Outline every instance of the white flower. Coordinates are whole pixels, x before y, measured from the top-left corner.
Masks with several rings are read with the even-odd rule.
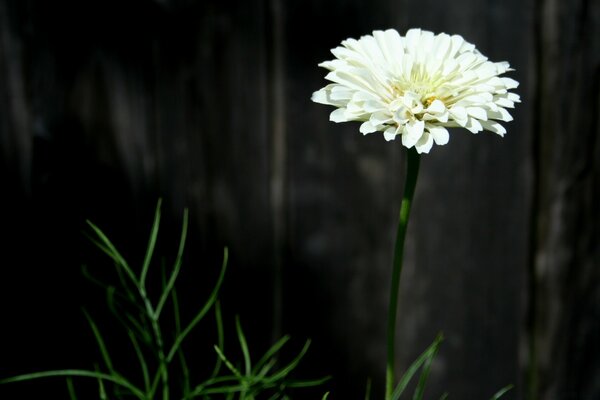
[[[434,143],[444,145],[449,141],[448,127],[463,127],[474,133],[484,130],[492,131],[502,136],[507,132],[498,121],[511,121],[512,117],[507,110],[520,101],[518,94],[508,92],[519,85],[515,80],[500,75],[511,70],[507,62],[491,62],[472,45],[458,35],[435,34],[419,29],[410,29],[403,38],[395,29],[376,31],[357,40],[348,39],[331,51],[336,59],[318,64],[330,71],[326,77],[332,83],[312,94],[312,101],[337,107],[330,115],[330,120],[336,122],[363,121],[359,131],[366,134],[378,131],[382,132],[386,140],[393,140],[400,134],[404,146],[408,148],[415,146],[418,153],[428,153]]]

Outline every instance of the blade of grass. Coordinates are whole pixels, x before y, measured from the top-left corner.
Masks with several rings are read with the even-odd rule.
[[[275,382],[280,380],[284,378],[294,369],[295,369],[308,350],[312,341],[309,338],[306,342],[300,353],[296,357],[293,361],[273,375],[264,381],[268,382]]]
[[[144,382],[144,386],[146,393],[150,391],[150,382],[149,375],[148,366],[142,351],[140,347],[134,332],[127,330],[128,337],[129,337],[132,344],[140,365],[142,372],[143,380]]]
[[[177,352],[181,368],[184,381],[183,389],[184,393],[184,397],[189,393],[190,389],[190,376],[189,371],[184,352],[183,352],[181,346]],[[178,298],[176,290],[173,288],[171,295],[173,307],[173,313],[175,325],[175,335],[178,336],[181,332],[180,311]]]
[[[280,339],[273,344],[255,365],[254,370],[255,372],[259,369],[277,353],[290,339],[290,335],[285,335]]]
[[[423,399],[426,383],[429,375],[432,362],[436,355],[439,349],[439,345],[434,348],[434,349],[430,356],[425,360],[418,383],[413,396],[413,400],[421,400]],[[437,336],[441,338],[441,333]]]
[[[425,361],[432,356],[441,342],[443,337],[440,333],[434,341],[409,367],[402,377],[392,394],[392,400],[398,400],[399,398],[414,375]]]
[[[148,243],[145,256],[142,267],[142,271],[140,277],[139,283],[142,288],[145,288],[145,283],[147,275],[153,254],[158,234],[161,216],[161,209],[162,199],[159,199],[155,210],[155,214]]]
[[[444,393],[443,393],[439,400],[445,400],[447,399],[449,394],[446,392]]]
[[[97,342],[101,355],[106,366],[110,373],[114,375],[119,375],[115,371],[109,354],[102,336],[97,326],[91,317],[84,308],[83,312],[93,332],[95,338]]]
[[[250,376],[252,372],[251,367],[251,360],[247,342],[240,324],[239,316],[236,316],[235,321],[236,327],[236,331],[242,352],[244,360],[245,372],[246,376]]]
[[[99,389],[99,396],[100,400],[108,400],[108,398],[106,394],[106,392],[102,379],[98,378],[97,378]],[[95,367],[96,372],[99,372],[98,367],[96,364]]]
[[[71,377],[68,377],[66,380],[69,397],[70,400],[77,400],[77,398],[73,383]]]
[[[27,381],[44,378],[55,377],[83,377],[106,380],[127,389],[136,397],[142,400],[146,399],[146,397],[142,391],[121,376],[113,375],[86,370],[68,369],[64,370],[60,370],[48,371],[26,374],[0,380],[0,384],[13,383]]]
[[[123,310],[118,310],[118,307],[122,307],[115,298],[115,288],[110,286],[107,290],[107,304],[109,309],[115,318],[124,326],[127,331],[134,331],[135,335],[147,344],[151,342],[151,337],[147,331],[137,319],[127,312]],[[140,315],[144,317],[143,311],[139,306],[135,307],[140,311]]]
[[[216,301],[218,293],[222,284],[227,266],[228,258],[228,250],[226,247],[224,250],[223,260],[220,274],[217,282],[209,298],[200,311],[196,315],[182,333],[177,336],[166,358],[167,363],[171,361],[177,350],[185,338],[195,326],[204,316]]]
[[[91,238],[91,240],[103,251],[110,257],[120,266],[124,269],[128,276],[135,285],[139,287],[139,284],[136,276],[131,269],[126,261],[121,255],[116,248],[104,233],[94,224],[91,221],[87,220],[87,223],[97,235],[101,242],[100,243]]]
[[[217,328],[217,344],[220,349],[224,351],[224,334],[220,302],[217,300],[215,303],[215,317]],[[217,358],[215,362],[215,366],[211,375],[211,378],[214,378],[219,374],[222,363],[221,358],[217,356]]]
[[[170,277],[166,287],[163,291],[158,304],[155,310],[155,319],[158,319],[160,315],[165,303],[169,297],[170,292],[173,288],[181,267],[182,259],[186,241],[187,236],[188,224],[189,217],[188,216],[188,210],[185,208],[179,246],[178,251],[172,273]]]
[[[331,376],[327,376],[322,378],[309,380],[300,380],[296,381],[292,380],[290,381],[285,381],[285,385],[286,387],[295,388],[310,387],[317,386],[321,385],[330,380],[331,380]]]
[[[371,378],[368,378],[367,381],[365,393],[365,400],[370,400],[371,387],[372,383]]]
[[[222,351],[217,345],[213,346],[218,355],[226,366],[237,378],[241,380],[244,378],[243,377],[239,370],[227,359]]]
[[[511,390],[514,386],[515,385],[510,384],[501,389],[492,396],[491,400],[497,400],[506,393]]]
[[[212,385],[229,382],[239,382],[239,377],[232,375],[227,376],[223,376],[215,378],[211,378],[204,382],[196,386],[191,392],[184,396],[184,400],[193,398],[199,396],[204,395],[204,390]]]

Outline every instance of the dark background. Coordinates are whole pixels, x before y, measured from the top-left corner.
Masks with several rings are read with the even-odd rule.
[[[317,63],[333,57],[328,51],[344,39],[392,27],[403,33],[411,27],[461,34],[493,61],[509,60],[521,99],[505,138],[489,133],[452,132],[449,144],[424,155],[409,232],[400,303],[397,355],[401,372],[443,329],[446,339],[433,366],[427,397],[438,398],[445,390],[455,399],[485,399],[510,382],[517,386],[506,399],[599,399],[600,395],[600,249],[599,243],[600,165],[600,5],[594,0],[418,0],[248,0],[244,1],[188,0],[0,1],[0,234],[0,376],[57,368],[90,368],[101,359],[80,308],[84,305],[108,331],[109,344],[118,350],[120,329],[103,310],[103,295],[80,274],[83,262],[99,277],[109,277],[110,262],[83,237],[86,218],[100,225],[133,264],[140,266],[157,198],[164,198],[159,252],[168,260],[174,258],[184,206],[190,209],[190,233],[180,290],[186,318],[206,297],[218,271],[223,246],[230,246],[231,261],[222,296],[228,330],[239,313],[257,355],[284,332],[293,335],[290,356],[310,336],[314,343],[298,375],[309,378],[331,374],[335,377],[324,389],[299,398],[317,398],[325,390],[332,390],[331,399],[362,399],[367,376],[373,378],[375,398],[382,392],[385,357],[385,322],[394,230],[404,176],[404,152],[399,142],[388,143],[378,134],[363,137],[354,123],[336,125],[328,121],[330,108],[310,102],[310,94],[327,83]],[[63,379],[0,387],[0,399],[67,398]],[[190,347],[200,365],[206,356],[202,334]]]

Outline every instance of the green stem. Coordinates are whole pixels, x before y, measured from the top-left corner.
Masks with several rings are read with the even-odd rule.
[[[394,252],[393,267],[390,294],[390,300],[388,314],[387,339],[386,391],[385,400],[391,400],[394,387],[395,336],[399,288],[401,274],[403,261],[404,245],[412,201],[416,185],[418,175],[420,156],[414,148],[407,150],[407,167],[405,187],[400,209]]]

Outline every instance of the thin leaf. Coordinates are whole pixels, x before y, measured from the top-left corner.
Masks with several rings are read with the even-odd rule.
[[[113,375],[86,370],[66,369],[68,370],[60,370],[48,371],[26,374],[0,380],[0,384],[19,382],[52,377],[85,377],[106,380],[129,390],[133,395],[142,400],[146,398],[143,392],[121,376]]]
[[[140,277],[140,286],[144,288],[147,275],[153,254],[158,234],[161,216],[161,207],[162,199],[159,199],[156,207],[154,220],[152,225],[151,232],[145,256],[142,267],[142,271]]]
[[[436,355],[439,349],[439,346],[436,346],[433,351],[430,357],[425,360],[418,383],[413,396],[413,400],[421,400],[423,399],[426,383],[429,375],[432,362]],[[438,335],[441,337],[441,334]]]
[[[172,359],[182,342],[185,338],[195,326],[204,316],[216,301],[218,293],[222,284],[227,266],[228,260],[228,249],[225,247],[221,271],[218,280],[208,300],[198,314],[193,319],[181,334],[178,335],[173,344],[166,358],[166,362],[169,363]]]
[[[371,378],[368,378],[367,381],[365,393],[365,400],[370,400],[370,396],[372,384]]]
[[[160,315],[165,303],[169,297],[170,292],[173,288],[181,267],[182,259],[186,241],[188,228],[188,222],[189,218],[187,209],[185,209],[184,214],[181,234],[180,239],[179,247],[176,259],[173,270],[166,287],[163,291],[160,299],[155,311],[155,319],[158,319]]]
[[[409,367],[402,377],[400,381],[396,387],[392,395],[392,400],[398,400],[415,373],[416,373],[423,363],[435,353],[437,349],[443,338],[443,337],[440,333],[434,341]]]
[[[69,397],[70,400],[77,400],[77,398],[73,383],[71,376],[70,378],[69,376],[66,380]]]
[[[322,400],[327,400],[328,396],[329,396],[329,392],[326,392],[322,398]]]
[[[217,344],[220,349],[224,351],[224,334],[222,318],[221,310],[219,301],[216,301],[215,306],[215,317],[217,328]],[[215,361],[215,366],[211,375],[211,378],[215,378],[218,374],[221,368],[222,362],[221,358],[217,356],[216,363]]]
[[[165,364],[160,364],[158,367],[151,384],[150,390],[147,397],[151,399],[153,399],[159,383],[162,376],[163,369],[165,366]]]
[[[240,324],[239,316],[237,316],[235,321],[236,325],[236,330],[243,356],[246,376],[250,376],[252,371],[251,370],[251,362],[250,355],[248,347],[247,342]]]
[[[150,383],[148,367],[145,358],[137,340],[135,333],[130,330],[127,330],[128,337],[129,337],[132,344],[140,365],[142,372],[144,383],[144,387],[147,393],[150,388]]]
[[[184,400],[193,398],[204,394],[204,390],[212,385],[228,382],[239,382],[239,377],[232,375],[227,376],[223,376],[215,378],[211,378],[204,382],[196,386],[191,392],[184,396]]]
[[[286,366],[270,377],[265,381],[270,382],[279,381],[285,377],[294,369],[295,369],[308,350],[311,343],[310,338],[305,344],[301,351],[295,359]]]
[[[190,376],[188,366],[186,360],[185,355],[181,347],[180,347],[177,352],[182,372],[184,383],[184,395],[188,394],[190,390]],[[175,326],[175,336],[179,335],[181,332],[180,311],[177,293],[174,288],[171,293],[172,302],[173,306],[173,311]]]
[[[99,392],[99,396],[100,400],[108,400],[108,398],[106,394],[106,392],[102,379],[98,378]],[[95,366],[96,371],[99,372],[97,366]]]
[[[497,400],[506,393],[511,390],[514,386],[515,385],[510,384],[501,389],[496,393],[492,396],[491,400]]]
[[[138,281],[135,275],[131,269],[128,264],[105,234],[95,225],[90,221],[88,219],[87,223],[92,229],[96,234],[100,240],[100,243],[92,239],[93,242],[104,252],[110,257],[120,266],[123,268],[133,283],[137,286],[139,286]]]
[[[213,346],[218,355],[224,363],[229,370],[239,379],[243,379],[243,377],[239,370],[226,358],[222,351],[217,345]]]
[[[289,341],[290,337],[289,335],[285,335],[269,348],[257,363],[254,367],[255,372],[260,368],[268,361]]]
[[[445,400],[447,399],[449,394],[447,393],[449,392],[444,392],[446,393],[443,393],[439,400]]]
[[[287,379],[285,382],[285,386],[288,387],[293,388],[312,387],[321,385],[330,380],[331,380],[331,376],[327,376],[322,378],[309,380],[288,381]]]
[[[127,312],[122,310],[118,310],[117,307],[122,307],[115,299],[116,289],[110,286],[107,290],[107,300],[108,308],[117,320],[125,327],[127,331],[132,330],[138,338],[142,339],[147,344],[151,342],[151,337],[147,331],[137,319]],[[144,318],[146,314],[140,313]],[[125,315],[126,319],[121,314]],[[137,308],[141,311],[138,306]]]
[[[88,311],[82,310],[93,332],[95,338],[99,347],[102,357],[107,368],[111,374],[115,374],[117,375],[114,369],[110,356],[108,352],[101,334],[95,323],[91,317],[87,312]]]

